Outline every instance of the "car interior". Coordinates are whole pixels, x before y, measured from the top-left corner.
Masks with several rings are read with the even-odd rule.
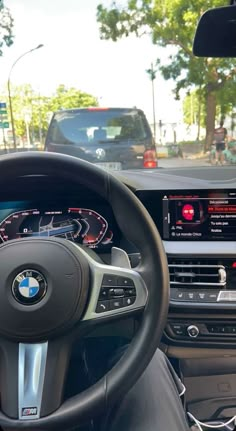
[[[3,156],[0,160],[0,235],[2,242],[0,249],[0,270],[2,282],[6,288],[0,290],[1,409],[0,418],[2,429],[76,429],[79,423],[86,430],[99,430],[101,413],[120,399],[134,384],[145,370],[158,346],[168,357],[186,389],[183,399],[185,409],[200,420],[208,423],[225,422],[236,414],[236,319],[236,171],[234,166],[212,167],[189,167],[136,171],[120,171],[110,173],[85,161],[61,154],[28,152]],[[200,20],[194,43],[194,54],[198,56],[236,56],[235,39],[236,7],[232,5],[207,11]],[[26,297],[24,305],[19,299],[18,287],[22,285],[22,272],[27,272],[28,279],[38,276],[39,291],[32,301]],[[117,348],[124,352],[120,360],[113,366],[111,358]],[[95,130],[96,138],[103,139],[104,131]],[[218,20],[223,31],[218,32]]]

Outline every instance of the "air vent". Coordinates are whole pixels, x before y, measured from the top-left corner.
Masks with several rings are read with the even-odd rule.
[[[195,286],[198,288],[217,288],[222,289],[226,284],[226,271],[224,266],[215,261],[204,259],[200,260],[196,259],[179,259],[169,258],[170,283],[172,287],[189,287]]]

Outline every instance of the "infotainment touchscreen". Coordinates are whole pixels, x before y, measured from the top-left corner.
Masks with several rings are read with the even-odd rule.
[[[176,192],[164,194],[162,198],[163,216],[163,239],[175,241],[180,240],[215,240],[236,241],[236,191],[213,191],[203,191],[195,192],[195,191],[180,193]]]

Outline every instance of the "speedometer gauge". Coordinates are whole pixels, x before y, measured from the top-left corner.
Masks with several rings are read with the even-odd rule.
[[[68,208],[64,210],[54,210],[50,211],[46,210],[30,209],[22,211],[18,211],[11,214],[0,223],[0,237],[3,242],[14,239],[18,239],[28,237],[60,237],[74,241],[78,243],[86,245],[90,247],[95,247],[102,242],[107,233],[108,225],[107,221],[99,214],[94,210],[83,208]]]

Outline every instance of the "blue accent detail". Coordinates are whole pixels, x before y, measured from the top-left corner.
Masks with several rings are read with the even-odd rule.
[[[39,289],[38,287],[30,287],[29,290],[29,297],[33,297],[38,294]]]
[[[24,287],[28,287],[29,285],[29,278],[26,278],[22,280],[19,285],[19,288]]]
[[[20,293],[23,294],[23,296],[26,296],[22,293],[21,293],[21,289],[28,289],[28,295],[26,295],[30,298],[34,298],[32,297],[36,296],[39,291],[39,286],[37,280],[32,277],[31,278],[27,277],[21,281],[18,288]],[[35,280],[35,286],[32,286],[32,279]],[[31,281],[31,287],[30,284],[30,279]]]

